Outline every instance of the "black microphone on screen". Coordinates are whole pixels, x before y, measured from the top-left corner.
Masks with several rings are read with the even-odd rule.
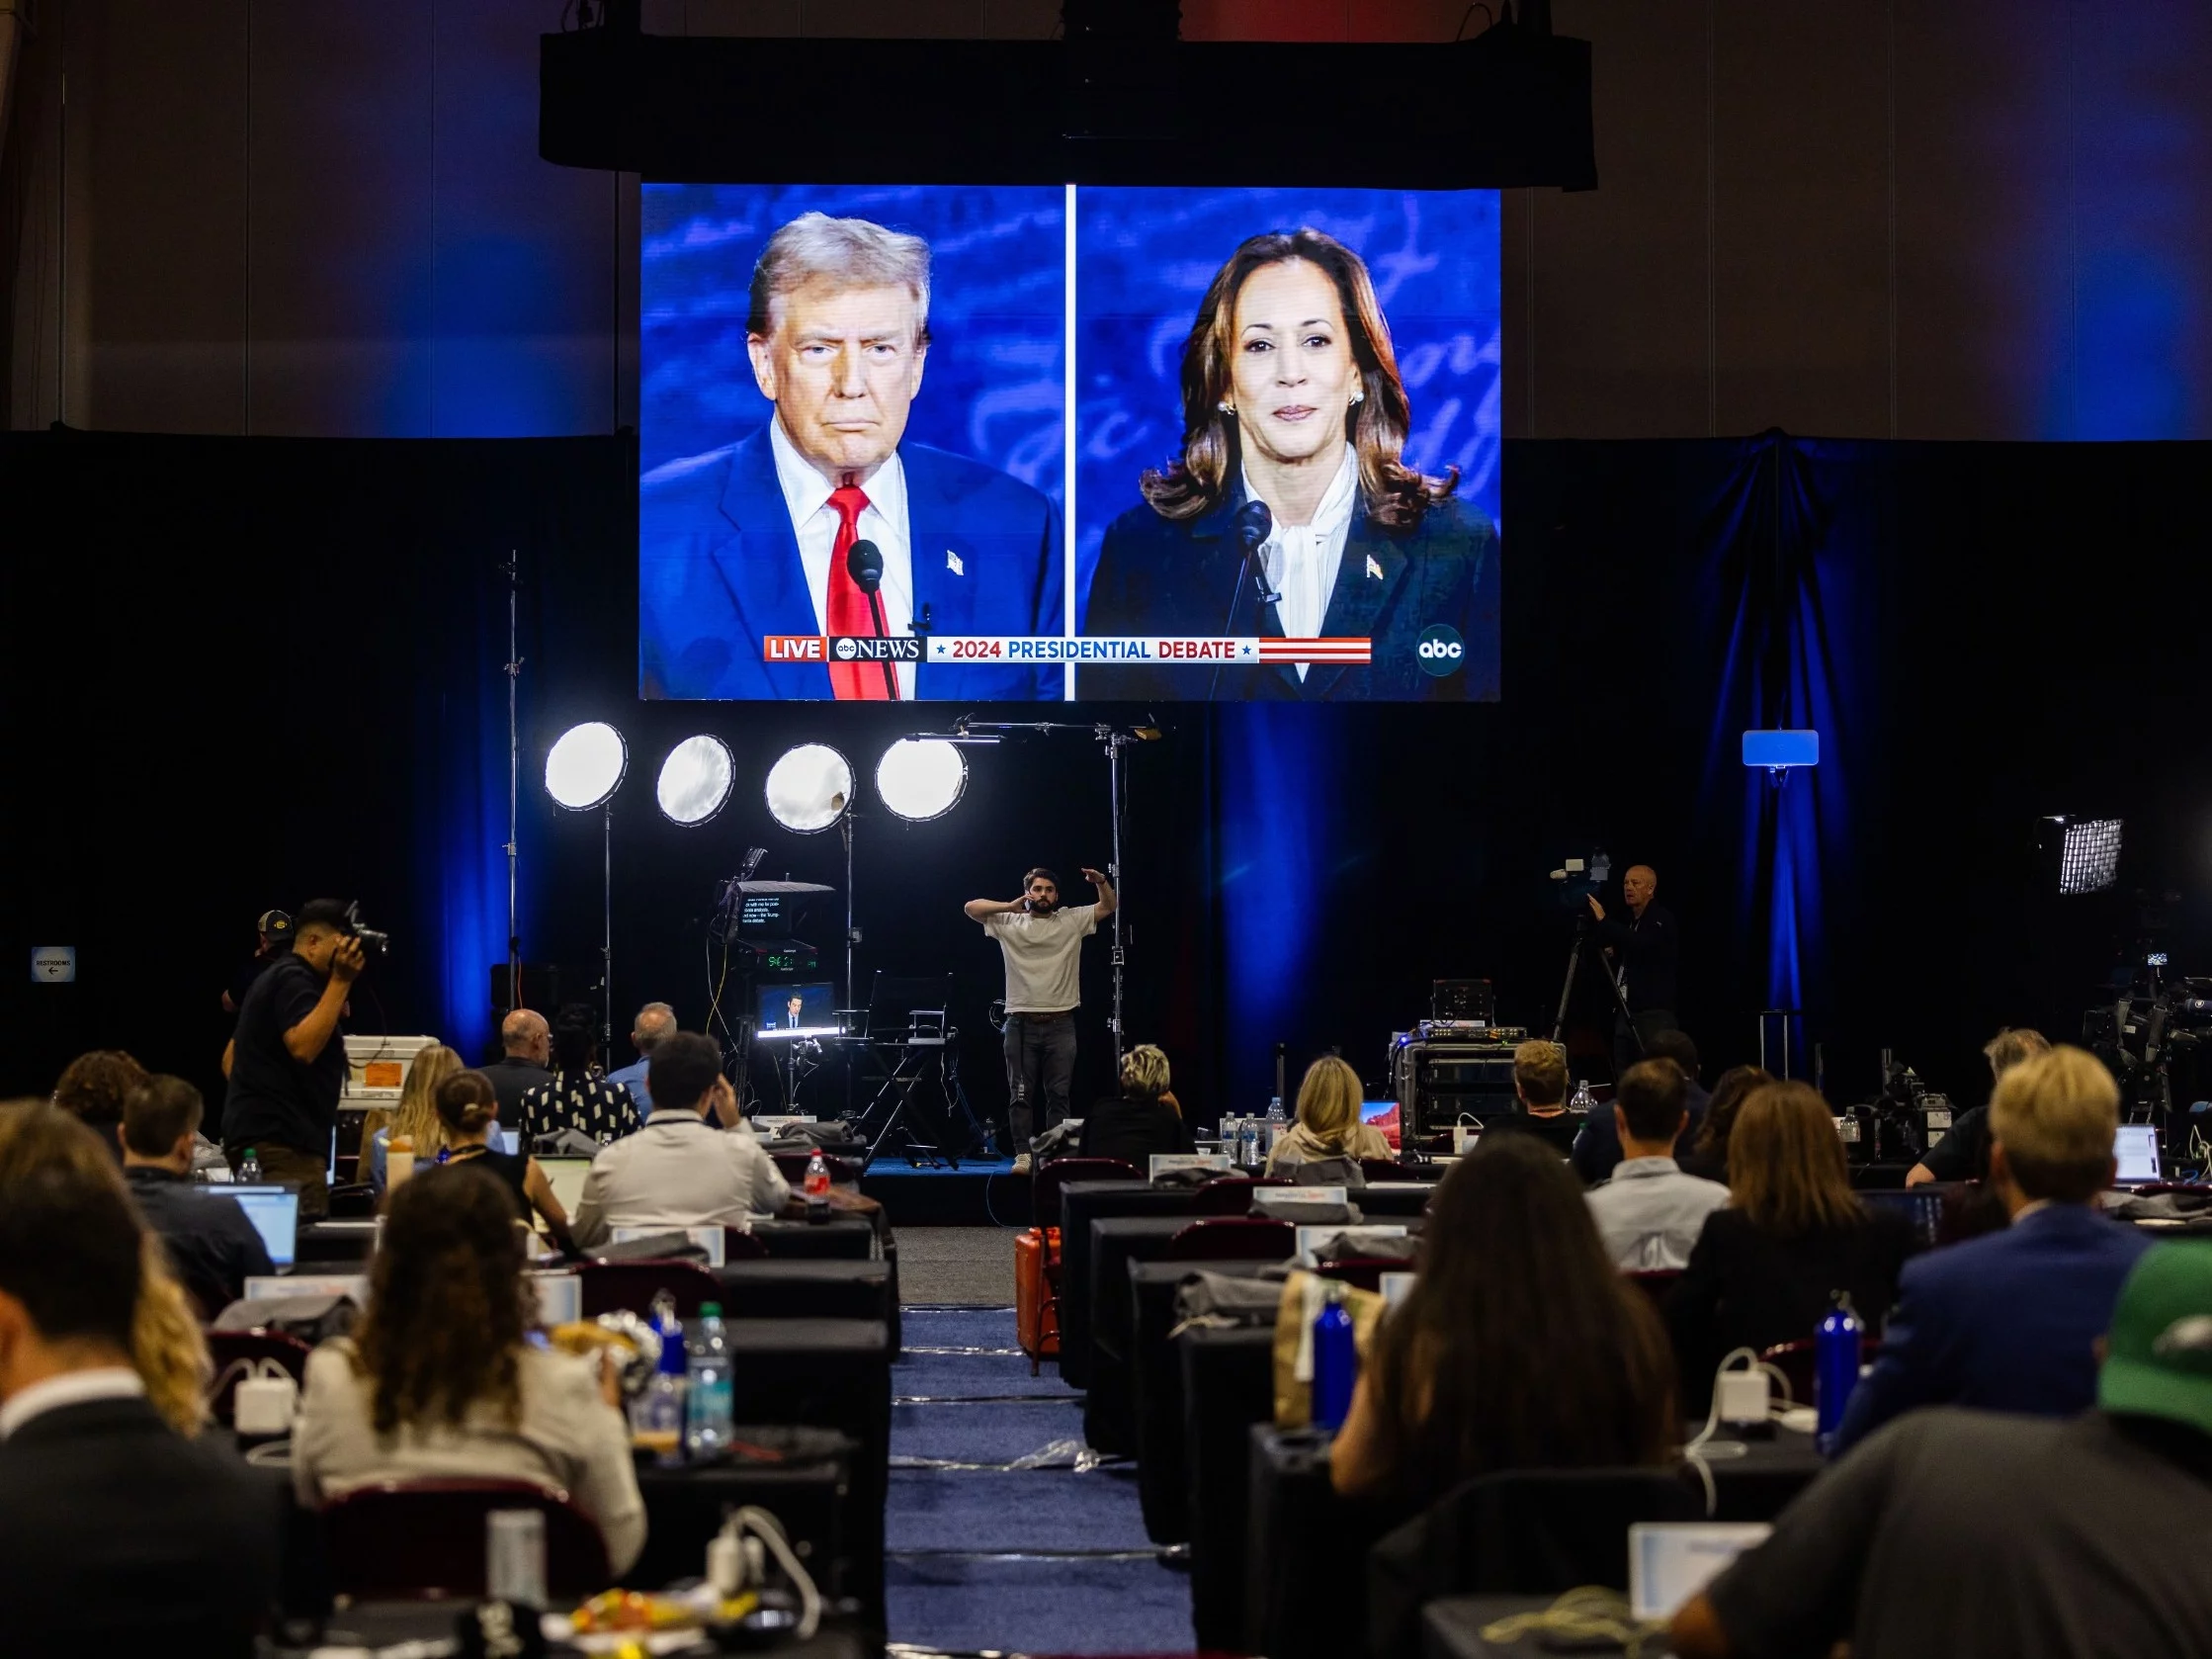
[[[875,638],[889,638],[881,591],[885,563],[881,549],[871,540],[862,539],[854,542],[847,555],[846,566],[849,574],[857,586],[869,597]],[[894,701],[899,695],[895,672],[891,662],[886,660],[882,664],[889,696]]]
[[[1238,509],[1234,521],[1236,538],[1244,559],[1253,570],[1261,604],[1278,603],[1282,596],[1279,591],[1270,591],[1263,561],[1257,561],[1256,556],[1272,531],[1272,514],[1265,501],[1252,499]]]

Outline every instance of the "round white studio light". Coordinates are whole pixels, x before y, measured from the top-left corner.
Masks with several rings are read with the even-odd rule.
[[[958,744],[935,739],[905,739],[893,743],[881,758],[876,775],[877,790],[887,806],[896,816],[915,823],[936,819],[949,812],[960,801],[967,779],[967,764]]]
[[[559,807],[573,811],[586,811],[604,804],[620,786],[627,768],[627,745],[617,730],[604,722],[590,722],[570,728],[553,744],[546,761],[546,790]]]
[[[667,818],[679,826],[699,826],[712,820],[727,802],[735,778],[731,750],[719,739],[710,735],[696,735],[677,744],[664,759],[657,781],[656,798],[660,809]]]
[[[766,803],[773,818],[785,829],[808,834],[832,828],[843,816],[853,794],[853,772],[843,754],[823,744],[804,744],[788,750],[771,768],[765,784]]]

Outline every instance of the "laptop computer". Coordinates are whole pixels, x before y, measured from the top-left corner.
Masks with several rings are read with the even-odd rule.
[[[554,1194],[567,1214],[573,1217],[580,1202],[585,1181],[594,1161],[589,1158],[557,1157],[540,1157],[537,1161],[547,1177]]]
[[[2157,1126],[2149,1124],[2122,1124],[2116,1131],[2113,1153],[2117,1166],[2115,1180],[2117,1185],[2128,1186],[2156,1182],[2163,1179]]]
[[[1763,1541],[1772,1529],[1766,1523],[1635,1523],[1629,1527],[1629,1602],[1632,1615],[1641,1621],[1669,1619],[1744,1551]]]
[[[296,1187],[269,1184],[233,1185],[207,1188],[206,1196],[234,1198],[261,1236],[273,1266],[281,1269],[296,1264],[298,1212],[298,1193]]]

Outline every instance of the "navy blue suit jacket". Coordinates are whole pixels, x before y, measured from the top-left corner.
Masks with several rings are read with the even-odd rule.
[[[1431,507],[1414,530],[1394,534],[1360,512],[1351,527],[1320,633],[1327,638],[1369,637],[1373,653],[1368,666],[1315,663],[1302,683],[1293,666],[1084,666],[1078,670],[1078,696],[1132,700],[1489,700],[1497,697],[1498,536],[1485,513],[1470,503],[1451,496]],[[1284,637],[1276,605],[1260,605],[1234,531],[1235,514],[1246,500],[1240,485],[1215,509],[1190,520],[1167,519],[1146,504],[1128,510],[1109,526],[1090,591],[1083,632],[1092,636]],[[1435,623],[1459,633],[1467,652],[1461,671],[1441,678],[1424,672],[1415,652],[1421,633]]]
[[[764,636],[819,634],[766,427],[733,446],[657,469],[639,486],[640,686],[647,698],[829,699],[832,693],[826,665],[765,663]],[[940,635],[1063,635],[1063,557],[1058,512],[1041,491],[975,460],[909,442],[899,448],[906,485],[916,620]],[[1062,667],[923,664],[915,677],[918,698],[965,700],[1061,700]]]
[[[2095,1341],[2107,1331],[2122,1283],[2151,1239],[2083,1205],[2053,1204],[2002,1231],[1923,1255],[1905,1267],[1880,1356],[1852,1395],[1838,1438],[1839,1448],[1864,1438],[1890,1420],[1921,1405],[1943,1404],[2048,1416],[2073,1416],[2096,1404]]]
[[[1596,1103],[1586,1117],[1570,1153],[1572,1166],[1587,1187],[1607,1179],[1624,1158],[1612,1103]],[[1684,1102],[1687,1120],[1676,1141],[1674,1151],[1678,1160],[1687,1154],[1695,1141],[1704,1111],[1710,1100],[1710,1092],[1693,1080],[1686,1085]]]

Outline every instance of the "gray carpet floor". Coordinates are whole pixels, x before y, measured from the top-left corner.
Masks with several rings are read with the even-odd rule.
[[[1013,1242],[1018,1232],[1012,1228],[902,1226],[897,1229],[901,1302],[911,1306],[944,1305],[1010,1306],[1014,1299]]]

